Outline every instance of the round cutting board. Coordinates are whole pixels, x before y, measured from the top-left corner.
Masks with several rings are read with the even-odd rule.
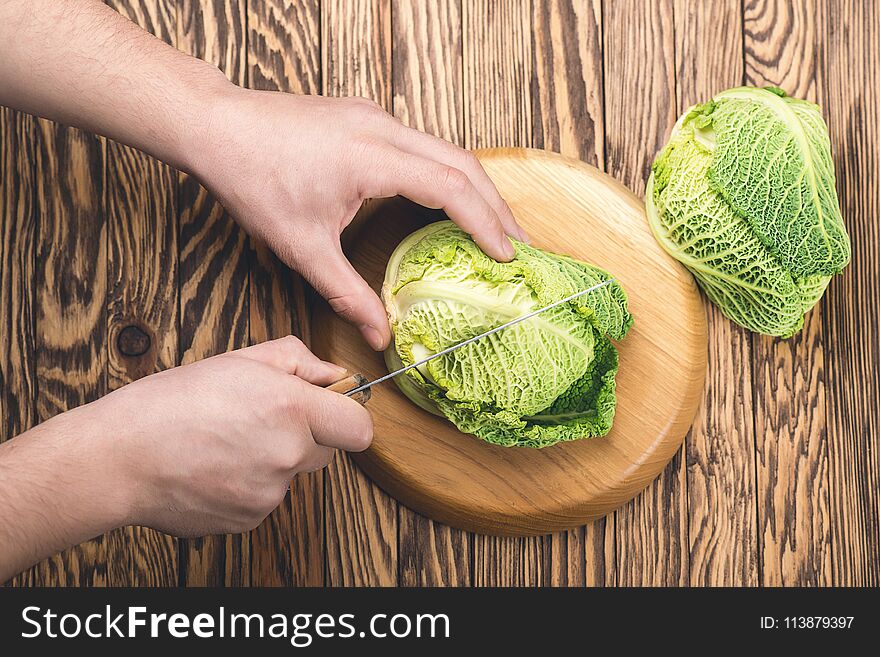
[[[536,246],[590,262],[611,272],[626,290],[635,323],[627,337],[618,343],[620,365],[617,380],[618,405],[613,428],[606,437],[569,442],[542,449],[498,447],[459,432],[452,424],[415,406],[390,382],[377,385],[367,406],[374,420],[375,432],[372,448],[353,457],[375,482],[410,508],[450,525],[489,534],[532,535],[567,529],[603,516],[637,495],[660,473],[682,442],[700,402],[707,361],[707,328],[700,298],[691,274],[662,251],[650,233],[641,201],[611,177],[582,162],[544,151],[521,149],[489,149],[476,154]],[[353,264],[376,291],[380,289],[387,260],[397,244],[412,231],[443,216],[398,198],[372,202],[365,207],[346,236],[346,250]],[[353,327],[338,319],[322,301],[313,312],[312,341],[316,354],[372,379],[387,372],[382,356],[370,350]]]

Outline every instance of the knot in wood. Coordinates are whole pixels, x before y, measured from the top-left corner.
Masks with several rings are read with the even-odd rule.
[[[117,348],[124,356],[131,357],[137,357],[142,355],[148,351],[151,345],[151,338],[141,327],[134,325],[129,325],[122,329],[119,334],[117,340]]]

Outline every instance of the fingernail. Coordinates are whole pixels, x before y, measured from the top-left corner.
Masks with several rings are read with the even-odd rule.
[[[371,325],[363,324],[359,328],[367,342],[374,350],[379,351],[384,348],[384,339],[380,331]]]
[[[334,363],[327,361],[322,361],[325,365],[341,378],[342,378],[348,374],[348,370],[344,367],[338,365]]]
[[[518,227],[519,239],[521,241],[527,244],[531,244],[531,241],[529,237],[522,227]]]
[[[516,252],[515,248],[513,244],[509,239],[505,237],[503,241],[502,251],[508,259],[512,259],[516,256]]]

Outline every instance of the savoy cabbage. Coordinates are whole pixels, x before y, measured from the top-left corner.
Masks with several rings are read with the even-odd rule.
[[[416,404],[453,422],[459,429],[496,445],[545,447],[559,442],[604,435],[610,430],[616,406],[615,377],[618,367],[618,352],[609,339],[623,339],[633,321],[623,289],[615,281],[575,300],[436,359],[395,379],[403,392]],[[446,220],[419,229],[400,243],[387,265],[383,296],[395,339],[385,356],[390,370],[411,363],[610,278],[607,272],[573,259],[516,243],[516,259],[502,264],[486,256],[467,234]]]
[[[646,188],[646,209],[650,225],[660,244],[693,273],[701,287],[726,316],[752,331],[789,338],[803,326],[804,314],[818,302],[833,275],[841,272],[850,260],[850,243],[839,209],[828,131],[817,105],[790,97],[777,88],[742,88],[726,90],[708,102],[691,108],[676,122],[668,143],[655,160]]]

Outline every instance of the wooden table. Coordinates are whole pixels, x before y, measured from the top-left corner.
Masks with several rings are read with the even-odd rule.
[[[595,163],[641,194],[648,167],[681,109],[738,83],[773,84],[822,104],[831,131],[842,208],[853,239],[853,264],[832,285],[800,334],[787,342],[749,334],[710,309],[710,366],[703,407],[682,451],[645,494],[607,518],[579,530],[533,539],[500,539],[455,531],[418,516],[378,490],[343,457],[323,472],[296,480],[291,497],[260,527],[246,535],[180,541],[145,529],[120,529],[41,564],[16,580],[24,584],[293,585],[813,585],[880,584],[880,337],[878,331],[880,172],[880,10],[862,1],[543,0],[498,2],[393,0],[111,0],[110,4],[177,47],[219,65],[233,81],[262,89],[372,97],[405,122],[469,147],[532,146],[555,150]],[[0,113],[0,367],[2,375],[2,439],[151,372],[291,332],[303,333],[306,306],[300,283],[263,248],[246,237],[194,180],[125,146],[3,109]]]

